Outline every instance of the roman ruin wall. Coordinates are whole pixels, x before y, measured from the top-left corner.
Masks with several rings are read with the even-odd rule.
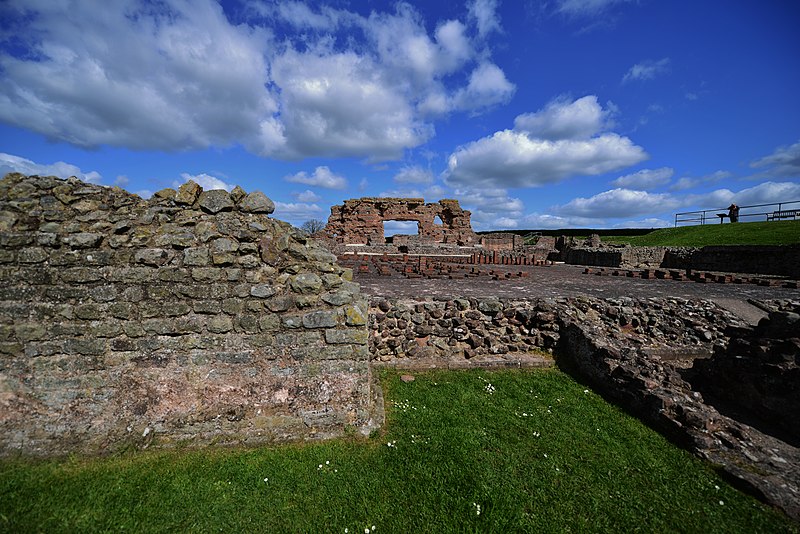
[[[418,225],[418,235],[409,237],[407,241],[423,244],[441,244],[457,246],[469,246],[478,243],[477,235],[472,230],[470,221],[471,213],[461,208],[457,200],[444,199],[436,203],[425,203],[423,198],[364,198],[346,200],[343,205],[333,206],[324,233],[337,243],[348,245],[360,245],[383,246],[386,242],[383,225],[385,221],[416,221]],[[437,216],[442,223],[436,222]]]
[[[568,248],[562,252],[562,258],[568,264],[621,268],[659,268],[744,273],[777,276],[800,279],[800,245],[773,246],[767,245],[737,245],[694,247],[637,247],[614,245],[603,245],[595,247],[579,246]]]
[[[340,435],[348,428],[369,431],[380,419],[380,413],[373,413],[375,392],[368,364],[367,304],[349,270],[340,267],[331,252],[287,224],[269,217],[275,206],[262,192],[203,190],[193,182],[158,192],[148,201],[119,189],[54,178],[9,174],[0,184],[0,454],[48,455],[75,452],[93,453],[151,445],[245,444]]]
[[[606,395],[796,518],[800,516],[800,455],[798,449],[723,414],[704,395],[735,404],[796,438],[794,420],[799,401],[797,388],[800,306],[797,302],[762,303],[771,318],[753,329],[710,301],[673,298],[564,298],[529,300],[485,298],[365,299],[351,275],[323,245],[270,215],[274,204],[261,193],[204,191],[193,182],[159,192],[147,201],[122,190],[55,178],[10,174],[0,185],[0,455],[51,455],[107,452],[130,448],[248,444],[339,436],[351,429],[369,432],[382,423],[381,395],[370,370],[374,367],[419,368],[481,366],[521,367],[547,364],[553,358]]]

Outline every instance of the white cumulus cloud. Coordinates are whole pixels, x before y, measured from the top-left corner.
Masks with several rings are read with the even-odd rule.
[[[523,227],[530,229],[558,229],[584,227],[589,227],[597,223],[595,220],[578,217],[566,217],[549,214],[533,213],[523,217]]]
[[[205,190],[225,190],[229,192],[236,186],[229,184],[218,178],[205,173],[194,175],[187,173],[181,173],[181,181],[174,181],[172,186],[176,188],[185,183],[191,180],[198,184]]]
[[[319,219],[326,211],[315,203],[287,203],[275,201],[275,206],[274,217],[291,223],[297,226],[310,219]]]
[[[50,164],[41,164],[25,158],[10,154],[4,153],[0,153],[0,177],[11,172],[17,172],[27,175],[56,176],[64,179],[74,176],[86,182],[93,183],[100,183],[102,176],[96,171],[83,172],[78,166],[61,161]]]
[[[587,139],[606,128],[611,111],[602,109],[595,95],[589,95],[570,102],[562,97],[551,102],[543,109],[534,113],[528,113],[517,116],[514,123],[515,130],[526,132],[534,137],[551,140],[560,139]]]
[[[776,182],[768,181],[753,187],[744,189],[732,194],[729,199],[739,205],[746,205],[761,204],[783,202],[800,200],[800,183],[790,182]],[[724,198],[729,190],[717,190],[720,199]],[[722,203],[726,204],[728,200]]]
[[[0,51],[0,79],[4,87],[0,95],[0,120],[85,148],[106,144],[141,149],[179,150],[217,145],[225,146],[256,133],[259,117],[277,111],[276,101],[263,87],[269,81],[264,56],[267,32],[251,27],[230,25],[219,5],[212,2],[164,2],[155,6],[140,2],[129,2],[124,6],[116,2],[34,2],[10,0],[5,11],[24,51],[18,55]]]
[[[483,37],[494,31],[501,31],[501,27],[499,17],[496,11],[498,6],[497,0],[471,0],[468,4],[469,16],[474,22],[477,28],[479,35]]]
[[[709,174],[699,177],[692,177],[684,176],[677,180],[670,188],[672,191],[681,191],[693,188],[705,184],[715,183],[733,176],[729,171],[719,170]]]
[[[515,85],[508,81],[504,73],[497,65],[487,62],[482,63],[471,73],[467,87],[457,92],[455,96],[455,106],[460,109],[473,110],[478,110],[507,102],[513,95],[516,89]]]
[[[82,147],[109,145],[137,149],[175,151],[241,145],[259,156],[292,160],[310,157],[361,157],[376,161],[400,158],[406,150],[423,144],[435,134],[432,118],[459,111],[477,112],[508,100],[516,88],[492,58],[485,34],[500,29],[495,0],[474,0],[459,20],[426,21],[410,3],[398,2],[390,13],[374,10],[367,17],[351,11],[304,2],[247,2],[237,8],[211,0],[184,0],[68,3],[24,0],[7,0],[3,5],[5,35],[14,35],[14,46],[0,50],[0,121]]]
[[[448,158],[448,167],[443,176],[448,186],[460,186],[508,188],[513,187],[533,187],[557,182],[572,176],[596,175],[617,170],[639,163],[648,157],[645,151],[627,138],[614,133],[604,133],[587,137],[589,131],[596,132],[607,112],[595,110],[596,98],[584,98],[574,102],[560,101],[549,105],[539,112],[520,116],[517,122],[521,126],[533,129],[540,134],[545,133],[554,139],[540,138],[526,131],[504,130],[457,148]]]
[[[413,184],[428,184],[433,182],[434,178],[431,171],[418,166],[408,166],[401,169],[394,177],[394,180],[398,183]]]
[[[771,154],[752,162],[750,166],[754,168],[765,168],[767,173],[777,176],[788,177],[800,177],[800,141],[788,146],[783,146],[779,147]]]
[[[610,183],[614,186],[620,188],[642,190],[647,190],[656,188],[668,184],[674,173],[674,169],[666,167],[656,169],[643,169],[634,173],[618,177]]]
[[[554,210],[557,214],[576,216],[596,219],[611,218],[634,217],[641,215],[656,214],[675,209],[681,205],[680,201],[671,195],[667,194],[656,194],[640,191],[619,188],[603,192],[588,198],[576,198]]]
[[[311,203],[317,202],[321,200],[321,197],[309,189],[304,191],[291,193],[293,197],[300,202]]]
[[[302,171],[284,178],[287,182],[296,183],[332,189],[343,189],[347,187],[347,180],[343,177],[334,173],[326,166],[318,166],[312,174]]]

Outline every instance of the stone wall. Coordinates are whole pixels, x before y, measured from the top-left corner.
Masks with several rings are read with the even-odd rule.
[[[426,204],[422,198],[365,198],[346,200],[343,205],[333,206],[325,231],[326,235],[337,243],[350,244],[381,245],[385,243],[383,224],[386,220],[418,221],[418,240],[431,243],[443,243],[455,245],[469,245],[477,243],[477,236],[472,230],[470,221],[471,213],[461,208],[457,200],[445,199],[438,202]],[[436,224],[436,216],[441,220],[441,224]]]
[[[613,246],[567,248],[562,254],[563,260],[567,263],[571,264],[618,268],[667,268],[756,274],[782,276],[796,279],[800,278],[800,245],[773,246],[761,245],[753,245],[690,247],[637,247]]]
[[[148,202],[122,190],[55,178],[10,174],[0,184],[0,454],[46,455],[73,452],[97,453],[132,446],[260,443],[276,440],[317,438],[341,434],[349,427],[366,430],[373,426],[373,388],[368,362],[367,305],[349,271],[338,266],[333,254],[289,225],[268,216],[275,206],[262,192],[204,190],[192,182],[156,193]]]
[[[458,298],[452,299],[372,299],[370,303],[370,352],[374,360],[413,367],[417,361],[441,361],[445,367],[446,362],[503,355],[510,357],[535,351],[551,353],[559,346],[563,328],[572,320],[595,325],[608,339],[622,340],[630,346],[660,357],[670,355],[686,359],[710,356],[714,346],[725,344],[724,330],[734,319],[729,313],[710,302],[679,299],[602,299],[581,297],[531,300]]]
[[[747,414],[748,419],[766,423],[768,429],[777,428],[796,444],[800,444],[800,426],[797,421],[800,410],[800,302],[780,309],[770,310],[769,317],[764,319],[754,328],[738,328],[726,333],[732,338],[726,347],[719,347],[712,357],[697,364],[692,382],[693,386],[743,413]]]

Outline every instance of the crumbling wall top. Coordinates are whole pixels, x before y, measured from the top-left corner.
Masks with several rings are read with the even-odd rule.
[[[404,221],[417,221],[419,241],[423,243],[443,243],[459,245],[469,245],[477,243],[477,237],[472,229],[470,221],[471,213],[467,210],[463,210],[456,199],[444,199],[434,203],[425,203],[424,198],[398,198],[364,197],[344,201],[343,205],[333,206],[325,231],[326,235],[341,244],[383,245],[386,241],[383,225],[385,221],[397,220]]]

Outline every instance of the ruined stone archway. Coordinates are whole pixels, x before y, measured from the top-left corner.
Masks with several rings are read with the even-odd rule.
[[[386,243],[383,224],[386,220],[417,221],[419,226],[418,241],[425,243],[444,243],[460,245],[472,245],[478,241],[470,222],[471,213],[461,208],[457,200],[447,199],[441,200],[437,203],[427,203],[421,198],[383,198],[365,197],[363,198],[346,200],[343,205],[333,206],[325,231],[328,236],[343,244],[377,245]]]

